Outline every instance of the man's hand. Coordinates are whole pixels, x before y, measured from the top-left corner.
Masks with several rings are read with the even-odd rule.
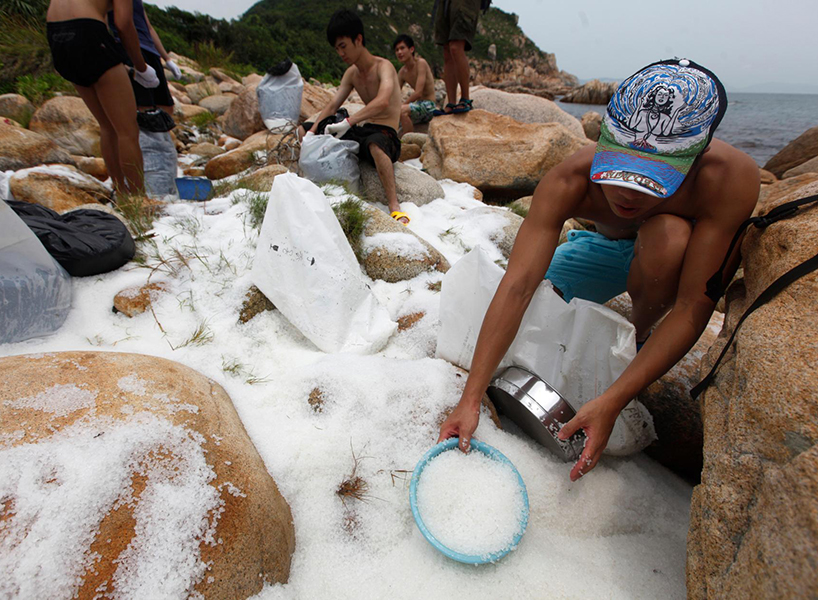
[[[578,430],[583,429],[587,438],[585,447],[579,459],[571,471],[570,476],[571,481],[576,481],[595,467],[608,443],[618,412],[612,409],[600,396],[580,408],[575,417],[563,426],[558,435],[559,439],[566,440]]]
[[[464,452],[468,452],[471,438],[479,422],[479,417],[480,403],[473,408],[471,408],[461,402],[454,410],[444,422],[441,427],[438,443],[452,437],[459,437],[459,447]]]
[[[174,80],[180,80],[182,76],[182,73],[180,69],[175,63],[175,62],[171,60],[167,60],[165,63],[166,68],[170,71]]]
[[[146,69],[143,71],[134,70],[134,80],[145,88],[156,88],[160,83],[155,71],[150,65],[146,65]]]
[[[346,119],[339,123],[330,124],[325,127],[325,133],[332,135],[334,137],[339,138],[343,137],[352,126],[347,117]]]

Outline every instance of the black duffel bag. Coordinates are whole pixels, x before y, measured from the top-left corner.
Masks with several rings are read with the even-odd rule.
[[[46,249],[69,274],[77,277],[94,275],[116,270],[132,259],[135,253],[135,245],[132,237],[123,223],[115,216],[99,210],[83,209],[72,211],[61,215],[50,209],[34,203],[8,200],[7,203],[35,234]]]

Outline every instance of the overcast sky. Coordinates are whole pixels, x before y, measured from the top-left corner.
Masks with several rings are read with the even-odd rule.
[[[652,0],[627,0],[615,3],[608,0],[494,0],[493,4],[505,11],[519,14],[522,30],[544,51],[555,53],[559,67],[584,79],[599,77],[623,78],[654,60],[676,56],[690,58],[711,69],[720,77],[728,90],[738,90],[761,84],[786,84],[786,91],[818,91],[818,0],[691,0],[671,2]],[[235,18],[254,4],[256,0],[155,0],[157,6],[177,6],[185,10],[202,12],[221,18]]]

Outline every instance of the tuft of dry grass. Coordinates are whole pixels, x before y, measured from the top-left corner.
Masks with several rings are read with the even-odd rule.
[[[424,317],[426,313],[422,311],[401,316],[398,319],[398,331],[402,332],[412,327],[416,323]]]
[[[442,281],[439,281],[435,282],[431,282],[427,283],[427,289],[434,292],[440,292],[442,288]]]
[[[336,493],[345,505],[347,499],[352,499],[360,501],[368,501],[369,495],[369,483],[357,474],[360,463],[363,457],[357,457],[350,443],[353,461],[353,467],[351,472],[337,488]]]
[[[309,395],[308,400],[309,405],[311,406],[314,412],[319,413],[323,412],[324,400],[323,393],[321,389],[317,387],[312,389]]]

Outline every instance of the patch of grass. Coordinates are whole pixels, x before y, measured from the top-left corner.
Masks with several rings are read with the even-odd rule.
[[[210,111],[195,114],[189,119],[190,123],[197,127],[198,129],[203,130],[207,129],[212,124],[216,123],[218,116]]]
[[[351,444],[353,463],[353,467],[350,475],[346,477],[336,490],[336,494],[340,497],[344,505],[348,499],[352,499],[360,501],[367,501],[369,494],[369,484],[361,477],[357,474],[357,470],[363,457],[356,456]]]
[[[515,214],[523,218],[526,218],[529,211],[528,209],[521,205],[516,203],[512,203],[508,205],[508,209]]]
[[[175,350],[188,346],[202,346],[212,342],[214,338],[214,334],[209,328],[206,320],[202,320],[192,334],[184,341],[181,344],[171,347]]]
[[[226,74],[240,82],[242,77],[256,71],[252,66],[238,63],[234,61],[234,52],[230,51],[225,51],[222,47],[218,46],[212,41],[208,41],[204,43],[194,44],[191,58],[197,62],[203,72],[207,74],[212,67],[218,68],[226,73]]]
[[[149,237],[148,232],[152,229],[158,207],[143,195],[117,193],[116,198],[115,207],[126,220],[131,230],[135,235],[135,242],[143,241]]]
[[[16,92],[25,97],[35,105],[39,105],[58,94],[65,94],[76,95],[75,88],[66,80],[56,73],[45,73],[39,76],[23,75],[18,78],[15,85]]]
[[[355,198],[349,198],[333,206],[333,210],[345,235],[351,246],[356,256],[360,261],[362,235],[369,217],[369,216],[361,201]]]
[[[250,192],[243,194],[242,200],[247,205],[248,209],[247,215],[253,228],[258,229],[262,226],[269,199],[268,193],[262,192]]]

